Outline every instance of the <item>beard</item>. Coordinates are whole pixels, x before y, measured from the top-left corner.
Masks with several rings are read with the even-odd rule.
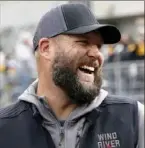
[[[79,105],[79,106],[85,104],[90,104],[95,98],[95,97],[99,95],[102,84],[101,68],[98,69],[95,74],[95,78],[94,83],[91,87],[87,87],[82,84],[79,80],[77,73],[75,73],[72,69],[72,61],[64,54],[60,54],[60,53],[56,55],[53,65],[53,80],[56,86],[60,87],[67,95],[71,103]]]

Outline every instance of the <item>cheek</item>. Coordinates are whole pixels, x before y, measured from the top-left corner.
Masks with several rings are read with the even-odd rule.
[[[102,53],[100,51],[98,58],[99,56],[99,62],[100,68],[104,63],[104,57]]]
[[[87,47],[83,45],[78,44],[74,44],[72,47],[72,52],[77,55],[81,55],[85,54],[86,51],[87,53]]]
[[[76,62],[84,55],[83,51],[84,53],[83,49],[77,47],[73,47],[73,49],[72,47],[70,52],[66,54],[69,58],[70,57],[71,60],[75,62]]]

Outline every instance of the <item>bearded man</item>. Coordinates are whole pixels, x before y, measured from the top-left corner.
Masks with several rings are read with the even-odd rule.
[[[82,148],[143,148],[143,130],[144,126],[143,119],[143,107],[139,102],[121,97],[108,95],[108,92],[102,89],[102,68],[104,59],[101,50],[102,44],[114,44],[119,42],[121,36],[119,31],[115,26],[103,24],[99,24],[95,17],[85,5],[81,4],[64,4],[53,9],[45,14],[41,19],[38,25],[34,36],[33,43],[38,72],[38,79],[21,95],[16,103],[1,110],[0,113],[0,148],[7,148]]]

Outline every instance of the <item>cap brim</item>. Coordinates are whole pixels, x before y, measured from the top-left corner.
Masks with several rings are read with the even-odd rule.
[[[120,32],[115,26],[106,24],[96,24],[92,25],[79,27],[69,31],[65,32],[65,34],[82,34],[87,33],[93,31],[99,31],[104,41],[104,44],[113,44],[119,42],[121,38],[121,36]]]

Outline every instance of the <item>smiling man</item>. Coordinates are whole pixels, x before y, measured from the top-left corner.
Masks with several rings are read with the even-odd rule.
[[[119,31],[115,26],[109,25],[99,24],[95,17],[85,5],[79,4],[67,4],[54,8],[45,14],[41,19],[37,27],[34,37],[33,42],[38,72],[38,78],[19,98],[18,102],[1,110],[0,113],[0,144],[1,148],[7,148],[11,147],[16,148],[94,148],[144,148],[143,134],[144,122],[143,105],[136,101],[116,96],[110,96],[106,91],[101,88],[102,84],[102,66],[104,61],[103,56],[100,50],[103,44],[113,44],[118,42],[121,36]]]

